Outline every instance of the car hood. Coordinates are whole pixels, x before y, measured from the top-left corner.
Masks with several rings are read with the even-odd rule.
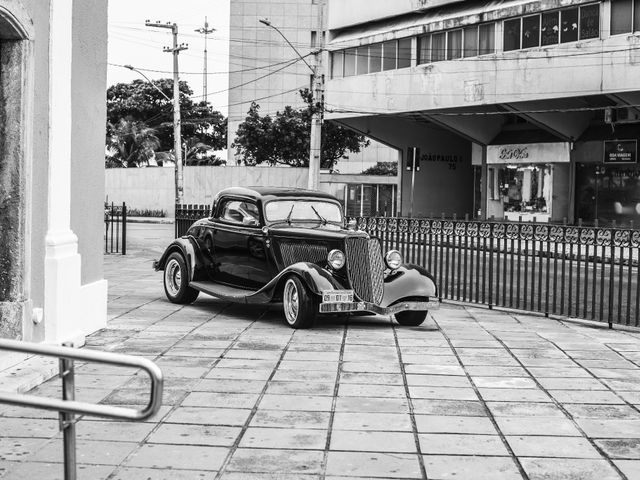
[[[278,238],[287,238],[325,240],[341,240],[350,237],[365,237],[369,236],[364,232],[345,229],[335,224],[329,224],[323,225],[317,222],[309,222],[311,223],[280,224],[274,225],[269,227],[269,234]]]

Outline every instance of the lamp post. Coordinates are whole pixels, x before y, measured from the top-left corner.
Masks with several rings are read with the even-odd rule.
[[[312,73],[312,82],[313,86],[312,91],[312,112],[310,139],[309,171],[308,184],[308,188],[317,190],[319,185],[319,178],[322,142],[321,138],[322,132],[322,108],[317,108],[317,103],[324,107],[323,93],[324,95],[324,88],[322,70],[322,48],[314,52],[315,56],[315,65],[312,67],[295,47],[279,29],[266,19],[260,19],[259,22],[275,30],[295,52],[310,70]],[[319,27],[317,37],[322,44],[323,22],[323,10],[322,3],[318,4],[319,9],[318,18]]]

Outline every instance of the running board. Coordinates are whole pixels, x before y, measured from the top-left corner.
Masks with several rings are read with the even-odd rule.
[[[201,292],[219,299],[232,302],[241,303],[268,303],[272,299],[265,292],[248,290],[238,288],[212,282],[202,282],[194,281],[189,284],[189,286]]]

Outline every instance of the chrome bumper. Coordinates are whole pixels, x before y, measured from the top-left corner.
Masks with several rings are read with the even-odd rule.
[[[381,315],[391,315],[399,312],[408,311],[425,311],[439,309],[440,302],[436,300],[432,301],[422,302],[409,301],[403,302],[387,307],[383,307],[367,302],[324,303],[319,304],[319,313],[325,313],[360,312],[369,312]]]

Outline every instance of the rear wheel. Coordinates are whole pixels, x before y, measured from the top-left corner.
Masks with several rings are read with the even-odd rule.
[[[400,312],[395,314],[395,318],[398,323],[403,326],[419,326],[425,321],[429,311],[424,311],[408,311]],[[426,298],[416,297],[401,300],[404,301],[418,301],[423,302],[428,300]]]
[[[316,317],[317,311],[317,302],[311,293],[301,280],[296,276],[291,276],[286,279],[283,291],[283,299],[284,315],[286,323],[291,327],[295,329],[304,329],[312,326]]]
[[[189,304],[195,301],[200,292],[188,286],[188,274],[185,261],[182,255],[177,252],[170,254],[165,265],[164,272],[164,287],[167,298],[173,303],[182,304]]]

